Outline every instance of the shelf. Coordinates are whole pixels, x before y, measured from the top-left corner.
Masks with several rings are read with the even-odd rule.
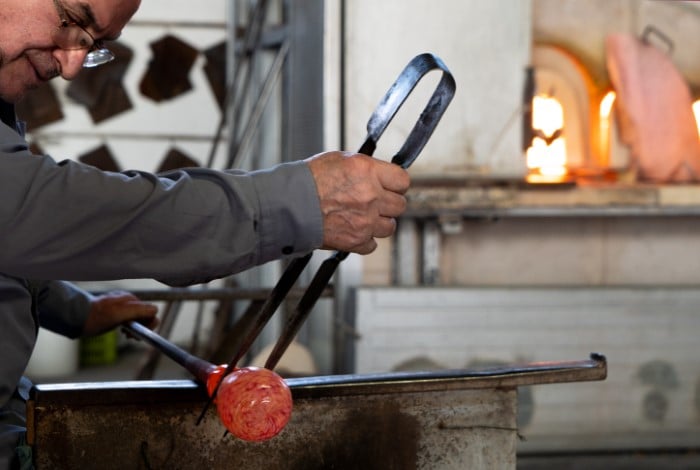
[[[440,184],[416,181],[407,195],[408,205],[405,217],[416,218],[447,217],[451,216],[495,218],[504,217],[586,217],[651,216],[700,216],[700,185],[639,185],[616,184],[579,186],[574,184],[562,185],[530,185],[520,182],[486,184],[482,182],[478,184],[450,180]]]

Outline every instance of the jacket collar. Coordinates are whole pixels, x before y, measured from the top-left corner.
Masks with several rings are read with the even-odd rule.
[[[15,110],[13,105],[4,101],[0,100],[0,119],[4,123],[10,127],[15,128],[16,123],[16,119]]]
[[[15,130],[24,137],[26,132],[26,124],[22,121],[18,121],[16,117],[15,108],[13,104],[0,100],[0,120],[5,124]]]

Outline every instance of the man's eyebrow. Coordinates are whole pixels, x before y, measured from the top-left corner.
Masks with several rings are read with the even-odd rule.
[[[81,19],[86,19],[84,26],[90,26],[97,30],[102,29],[96,24],[96,20],[91,5],[81,2],[76,5]]]
[[[88,26],[92,27],[95,31],[100,32],[104,30],[101,26],[97,24],[94,13],[90,4],[81,1],[78,5],[81,14],[87,21],[85,25],[86,27]],[[105,40],[115,40],[122,35],[120,33],[115,36],[102,38]]]

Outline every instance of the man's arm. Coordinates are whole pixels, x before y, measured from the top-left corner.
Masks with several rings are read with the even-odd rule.
[[[30,155],[20,137],[0,125],[0,247],[0,270],[19,276],[44,279],[95,280],[131,278],[153,278],[177,285],[194,284],[231,274],[284,256],[304,253],[321,246],[323,229],[318,197],[308,165],[304,161],[281,165],[271,170],[248,172],[195,169],[171,172],[160,177],[142,172],[107,173],[72,161],[56,163],[49,157]]]
[[[0,244],[0,269],[13,275],[46,279],[97,280],[132,278],[154,278],[173,285],[195,284],[226,276],[275,259],[306,253],[318,247],[365,254],[376,248],[375,237],[391,236],[395,228],[395,219],[405,208],[404,193],[409,187],[408,173],[397,166],[365,156],[332,152],[254,172],[197,169],[181,170],[158,176],[143,172],[109,173],[71,161],[56,163],[49,157],[31,155],[22,139],[7,127],[0,125]]]
[[[141,301],[129,292],[115,291],[102,295],[94,296],[75,285],[64,281],[29,281],[37,293],[37,302],[38,318],[40,326],[59,334],[72,338],[97,335],[108,331],[127,321],[135,320],[152,327],[156,324],[157,307],[153,304]]]

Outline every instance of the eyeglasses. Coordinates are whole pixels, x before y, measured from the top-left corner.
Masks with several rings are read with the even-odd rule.
[[[105,47],[101,40],[97,40],[77,22],[71,19],[66,10],[58,0],[53,0],[56,9],[61,23],[54,33],[53,40],[58,47],[65,50],[88,50],[82,67],[89,68],[96,67],[112,61],[115,57],[113,53]]]

